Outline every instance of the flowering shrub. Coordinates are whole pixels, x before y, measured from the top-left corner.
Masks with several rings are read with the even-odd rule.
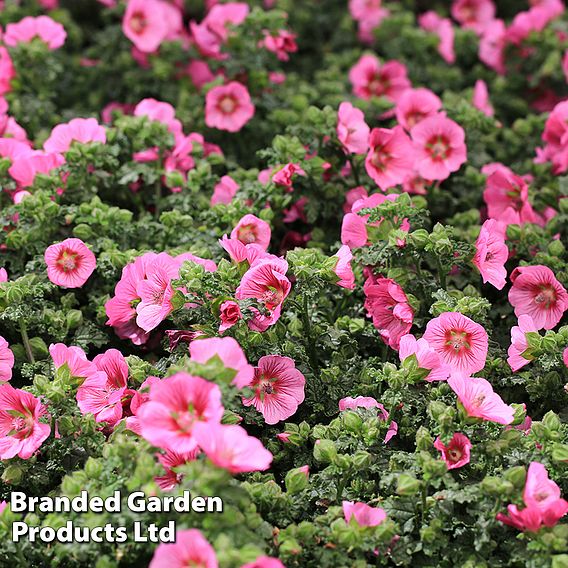
[[[0,3],[0,461],[0,499],[10,502],[10,492],[75,497],[83,490],[100,497],[141,490],[150,495],[221,496],[223,514],[160,512],[17,512],[4,502],[0,508],[0,564],[8,566],[294,567],[437,566],[568,567],[568,252],[568,18],[561,0],[454,0],[450,2],[358,0],[207,2],[172,0],[5,0]],[[13,541],[12,523],[25,520],[30,526],[60,528],[70,521],[81,527],[177,522],[176,543]]]

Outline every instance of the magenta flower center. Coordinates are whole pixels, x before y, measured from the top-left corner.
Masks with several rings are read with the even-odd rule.
[[[436,135],[430,139],[426,145],[426,148],[430,155],[433,160],[444,160],[448,158],[451,152],[451,148],[449,142],[445,136],[441,135]]]
[[[466,351],[471,350],[471,334],[464,331],[456,330],[448,330],[445,335],[445,340],[446,350],[459,355]]]
[[[414,109],[406,115],[406,123],[407,121],[409,127],[412,127],[422,120],[425,116],[426,115],[417,109]]]
[[[58,268],[62,271],[66,273],[74,271],[79,268],[80,262],[82,257],[78,254],[69,250],[63,250],[60,254],[56,261]]]
[[[130,27],[135,34],[142,34],[147,26],[147,20],[144,13],[138,11],[133,13],[130,22]]]
[[[555,306],[557,300],[557,296],[556,291],[553,286],[545,284],[546,285],[539,285],[536,289],[536,294],[534,298],[535,303],[541,308],[548,309]]]
[[[31,426],[29,422],[23,414],[17,413],[12,419],[11,424],[12,428],[8,435],[14,436],[19,439],[24,439],[30,434]]]
[[[268,286],[266,291],[263,294],[261,300],[268,309],[272,310],[282,303],[283,295],[282,291],[272,286]]]
[[[231,96],[227,95],[220,99],[218,106],[219,110],[223,113],[229,115],[235,111],[237,107],[237,102],[235,98]]]
[[[383,146],[377,146],[374,150],[371,158],[371,162],[376,169],[383,171],[387,168],[389,163],[391,159],[391,155],[387,152],[385,150]]]
[[[370,79],[368,85],[368,89],[373,95],[379,96],[385,93],[389,85],[387,80],[382,77],[378,75],[373,75]]]
[[[472,402],[472,406],[476,408],[479,408],[483,403],[486,397],[486,395],[484,394],[480,394],[474,398]]]
[[[187,433],[190,431],[195,420],[195,414],[189,410],[175,415],[175,419],[177,424],[179,428],[182,432]]]
[[[463,454],[460,450],[456,448],[451,448],[453,449],[448,449],[447,453],[449,461],[453,462],[457,462],[461,459]]]

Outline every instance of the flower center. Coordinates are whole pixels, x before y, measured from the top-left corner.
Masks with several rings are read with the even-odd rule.
[[[80,260],[81,258],[79,254],[66,250],[62,251],[57,259],[56,263],[60,270],[66,273],[74,271],[79,268]]]
[[[444,136],[438,135],[433,137],[432,137],[426,145],[426,147],[431,156],[433,160],[444,160],[448,158],[451,150],[448,140]]]
[[[147,25],[147,20],[143,12],[134,12],[131,18],[130,23],[130,27],[134,33],[138,35],[143,33]]]
[[[225,96],[219,101],[218,106],[222,113],[227,114],[232,114],[235,110],[237,106],[237,101],[231,96]]]
[[[473,399],[472,404],[473,407],[478,408],[482,405],[486,397],[486,395],[484,394],[479,394]]]
[[[384,146],[379,146],[374,149],[373,154],[371,158],[371,162],[375,168],[383,172],[387,168],[389,163],[391,159],[391,155],[384,151]]]
[[[456,462],[460,460],[462,456],[462,452],[457,449],[448,449],[447,453],[449,461]]]
[[[407,114],[406,119],[407,122],[409,127],[412,127],[422,120],[424,117],[426,115],[418,110],[414,109],[412,111]]]
[[[376,75],[374,75],[371,79],[368,84],[368,90],[373,94],[377,96],[383,95],[386,91],[388,87],[388,81],[381,77]]]
[[[257,235],[255,229],[253,225],[245,225],[239,228],[238,235],[238,240],[245,244],[251,244],[257,242]]]
[[[268,286],[266,291],[262,295],[261,301],[263,302],[267,309],[272,310],[282,303],[283,296],[281,291],[272,286]]]
[[[470,340],[472,335],[464,331],[450,330],[446,332],[445,340],[445,344],[448,350],[453,352],[456,354],[460,354],[471,349],[471,345]]]
[[[547,285],[540,285],[537,289],[537,293],[534,299],[535,303],[541,308],[549,309],[555,305],[557,300],[557,296],[556,291],[553,286]]]
[[[179,428],[182,432],[187,433],[190,431],[192,426],[195,421],[195,415],[189,410],[176,415],[175,418],[177,424]]]

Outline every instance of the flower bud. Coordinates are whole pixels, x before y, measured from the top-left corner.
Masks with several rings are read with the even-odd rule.
[[[355,433],[360,431],[362,426],[363,421],[361,417],[355,412],[351,411],[343,412],[341,418],[343,426],[347,431]]]
[[[314,447],[313,453],[315,460],[324,463],[330,463],[334,461],[337,456],[337,450],[334,442],[330,440],[322,439],[320,440],[316,440]]]
[[[398,478],[397,487],[396,491],[398,495],[414,495],[419,491],[421,486],[421,482],[414,477],[407,474],[401,474]]]
[[[286,475],[285,480],[285,484],[287,492],[291,494],[297,493],[301,491],[306,488],[308,484],[309,470],[308,466],[302,466],[302,467],[293,469],[289,471]]]

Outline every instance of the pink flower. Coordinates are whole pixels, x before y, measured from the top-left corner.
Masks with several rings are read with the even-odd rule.
[[[566,144],[568,137],[568,101],[564,101],[557,104],[551,112],[546,121],[542,136],[542,140],[546,143],[544,149],[537,148],[538,163],[551,162],[553,166],[553,173],[558,174],[565,173],[568,169],[568,150]]]
[[[156,549],[148,568],[185,568],[189,566],[193,566],[203,568],[218,568],[218,564],[215,552],[213,548],[199,530],[195,529],[177,530],[175,543],[161,543]]]
[[[440,356],[445,363],[451,367],[453,375],[467,376],[481,370],[485,365],[488,347],[488,336],[484,328],[469,318],[457,312],[446,312],[429,321],[423,337],[428,343]]]
[[[226,469],[233,474],[255,471],[263,471],[269,468],[273,458],[272,453],[265,449],[261,442],[256,438],[248,435],[245,429],[237,425],[227,425],[199,423],[195,425],[195,435],[199,445],[216,466]]]
[[[416,158],[412,142],[401,126],[397,126],[393,129],[375,128],[370,132],[369,143],[370,148],[365,161],[365,167],[368,174],[383,191],[402,183],[412,171]]]
[[[175,292],[172,286],[172,280],[178,278],[181,262],[178,262],[166,253],[160,253],[150,263],[146,271],[146,278],[137,283],[136,292],[141,301],[136,307],[136,322],[139,327],[148,332],[157,327],[174,309],[172,301]]]
[[[487,85],[484,80],[478,79],[475,84],[473,94],[473,98],[472,100],[473,106],[485,114],[485,115],[490,117],[494,116],[494,110],[489,99],[489,95]]]
[[[290,417],[297,411],[298,405],[302,403],[304,399],[305,376],[296,369],[294,361],[287,357],[272,355],[262,357],[254,371],[254,377],[250,386],[254,392],[254,398],[243,399],[243,405],[248,406],[253,405],[263,416],[267,424],[275,424]]]
[[[0,283],[9,281],[8,280],[8,274],[5,268],[0,268]]]
[[[231,239],[237,239],[245,245],[251,244],[255,244],[266,250],[270,244],[271,234],[270,225],[265,221],[251,214],[247,214],[240,220],[231,233]]]
[[[9,346],[8,342],[0,335],[0,382],[10,381],[12,377],[12,370],[14,363],[14,355]]]
[[[511,344],[508,350],[508,358],[507,360],[513,372],[515,372],[532,361],[532,356],[526,353],[529,347],[526,337],[526,333],[531,332],[537,332],[538,330],[531,317],[527,314],[519,316],[518,325],[511,328]],[[530,359],[524,358],[524,353],[531,357]]]
[[[46,43],[50,50],[54,50],[60,48],[64,43],[67,35],[64,26],[47,16],[43,15],[44,16],[34,17],[29,16],[16,23],[11,23],[6,26],[6,32],[3,39],[6,46],[13,47],[20,43],[30,43],[34,38],[38,38],[45,43]]]
[[[263,47],[269,51],[274,53],[280,61],[284,61],[285,62],[289,60],[289,53],[293,53],[297,52],[298,48],[296,41],[296,34],[290,32],[286,30],[279,30],[276,35],[270,35],[269,32],[265,31],[265,38],[259,43],[259,47]]]
[[[179,32],[183,26],[181,12],[163,0],[128,0],[127,8],[122,21],[122,30],[126,37],[132,41],[136,48],[145,54],[155,52],[166,38]]]
[[[416,340],[414,336],[410,334],[406,334],[400,338],[399,349],[399,356],[402,363],[411,356],[415,356],[418,368],[428,372],[424,379],[429,382],[445,380],[450,376],[451,368],[443,362],[440,356],[428,343],[424,338]]]
[[[363,154],[367,152],[368,146],[368,141],[370,130],[365,121],[364,113],[348,102],[342,102],[339,107],[338,114],[337,135],[339,140],[343,145],[347,151],[356,154]]]
[[[222,303],[220,307],[220,314],[221,324],[219,327],[219,334],[225,331],[236,324],[242,318],[242,314],[239,306],[237,302],[229,300]]]
[[[231,382],[238,388],[242,388],[251,384],[255,370],[247,361],[246,357],[242,349],[236,340],[230,337],[218,338],[197,339],[191,342],[189,347],[190,359],[204,365],[217,358],[221,361],[226,370],[233,376]]]
[[[558,324],[568,307],[568,295],[565,289],[555,277],[553,272],[547,266],[538,265],[518,267],[510,275],[513,285],[509,292],[509,301],[514,308],[515,314],[519,317],[524,314],[530,315],[537,329],[552,329]]]
[[[403,64],[397,61],[390,61],[383,64],[373,55],[363,55],[349,73],[349,79],[353,86],[353,91],[355,95],[363,99],[368,100],[374,97],[379,97],[384,96],[394,101],[407,89],[411,86],[410,82],[407,76],[407,69]]]
[[[68,288],[77,288],[82,287],[89,278],[97,266],[95,255],[88,249],[84,242],[76,238],[69,238],[59,243],[51,245],[45,250],[44,257],[47,267],[47,274],[50,281],[56,285]]]
[[[442,107],[442,102],[439,97],[427,88],[418,88],[416,89],[408,89],[398,98],[395,110],[396,118],[400,125],[409,130],[425,118],[436,114]]]
[[[508,207],[518,214],[519,224],[528,223],[534,223],[538,220],[536,214],[528,200],[528,187],[525,179],[515,174],[508,168],[499,166],[491,172],[487,180],[483,196],[488,208],[488,216],[493,219],[501,220]]]
[[[403,290],[394,280],[380,276],[369,276],[364,284],[365,306],[368,317],[372,317],[373,323],[384,342],[394,349],[398,349],[401,337],[409,332],[414,318],[414,313],[407,300],[406,295]]]
[[[453,469],[462,467],[470,462],[470,452],[472,445],[468,437],[461,433],[454,433],[454,434],[448,445],[444,445],[439,437],[434,441],[434,447],[441,452],[444,461],[449,469]]]
[[[56,372],[68,372],[72,379],[79,379],[79,385],[87,378],[99,372],[96,365],[88,360],[85,353],[81,348],[73,346],[68,347],[61,343],[50,345],[49,350],[50,355],[53,361]]]
[[[49,137],[44,144],[45,151],[52,153],[64,153],[69,150],[73,142],[77,142],[84,144],[94,142],[106,143],[106,132],[104,127],[99,125],[95,118],[86,119],[80,118],[76,118],[65,124],[60,124],[54,127]]]
[[[93,362],[99,371],[88,377],[79,388],[76,396],[79,408],[83,414],[93,413],[97,422],[107,422],[113,427],[123,416],[123,398],[126,394],[129,369],[123,355],[117,349],[109,349],[104,353],[97,356]]]
[[[16,76],[15,70],[10,56],[8,50],[4,46],[0,46],[0,95],[3,95],[11,91],[11,82]]]
[[[563,360],[564,364],[568,369],[568,347],[566,347],[563,352]]]
[[[462,25],[462,27],[474,29],[478,33],[482,32],[486,25],[493,21],[496,11],[495,6],[492,0],[454,0],[452,4],[451,11],[452,17]]]
[[[546,469],[541,463],[532,461],[529,465],[523,495],[523,500],[526,507],[520,511],[516,505],[508,505],[508,515],[498,513],[497,520],[523,531],[537,532],[542,526],[553,527],[568,511],[568,502],[561,497],[560,489],[556,483],[548,477],[548,473]]]
[[[345,521],[346,523],[350,523],[351,519],[354,519],[359,526],[365,526],[372,527],[380,525],[387,517],[386,512],[381,508],[372,507],[364,503],[360,502],[342,501],[342,505]]]
[[[182,153],[186,155],[192,150],[192,140],[191,135],[187,137],[183,137],[183,128],[181,122],[175,118],[175,109],[171,104],[157,100],[153,98],[147,98],[140,101],[135,107],[133,113],[134,116],[146,116],[152,121],[160,122],[168,127],[168,131],[174,135],[176,143],[172,156],[177,158],[176,162],[179,162]],[[191,169],[192,165],[186,169]]]
[[[429,11],[417,17],[420,27],[429,32],[435,33],[439,39],[438,51],[441,56],[447,63],[452,64],[455,62],[454,42],[454,30],[451,21],[447,18],[442,18],[432,11]]]
[[[392,194],[384,195],[379,192],[368,197],[364,197],[356,201],[351,208],[351,212],[345,215],[342,223],[341,234],[341,242],[352,249],[361,247],[366,245],[370,242],[376,227],[379,227],[382,221],[370,223],[368,221],[369,215],[362,216],[357,213],[363,209],[374,208],[380,205],[386,201],[394,201],[399,197],[398,194]],[[410,227],[406,219],[401,221],[399,228],[404,231],[408,231]]]
[[[478,238],[475,244],[476,252],[472,262],[480,271],[484,283],[488,282],[500,290],[505,286],[506,282],[507,272],[504,265],[508,259],[509,253],[502,230],[500,230],[499,223],[493,219],[489,219],[483,224]]]
[[[480,39],[479,48],[479,57],[482,62],[501,75],[505,75],[506,70],[505,65],[506,27],[504,22],[498,18],[489,22],[485,25]]]
[[[240,83],[233,81],[225,85],[217,86],[210,90],[206,95],[205,122],[208,127],[231,132],[238,132],[255,115],[255,107],[251,100],[249,93],[246,87]]]
[[[206,430],[212,429],[214,424],[219,424],[223,414],[223,407],[221,403],[221,392],[217,385],[206,380],[183,372],[180,372],[153,384],[150,388],[149,400],[141,405],[137,413],[142,436],[152,444],[163,449],[184,453],[194,450],[198,444],[194,432],[197,425],[201,422],[205,423]]]
[[[154,479],[162,491],[170,491],[180,484],[184,476],[180,473],[176,473],[175,469],[187,463],[195,460],[200,453],[199,448],[191,452],[182,454],[172,451],[167,451],[163,454],[158,454],[157,456],[160,463],[163,467],[165,471],[163,475],[154,477]]]
[[[9,170],[10,175],[17,181],[19,187],[28,187],[33,185],[37,173],[48,174],[53,170],[59,167],[65,163],[65,159],[60,153],[49,153],[41,151],[34,151],[31,153],[24,153],[14,159],[13,163]]]
[[[5,460],[17,456],[23,459],[28,459],[35,453],[50,434],[51,430],[50,426],[39,422],[40,418],[48,413],[38,398],[29,393],[19,389],[15,389],[10,385],[6,383],[0,386],[0,459]]]
[[[352,16],[359,24],[358,37],[360,41],[369,44],[373,44],[373,32],[389,14],[389,11],[382,6],[382,0],[349,0],[349,9]]]
[[[379,408],[380,410],[388,415],[382,404],[377,402],[373,397],[367,397],[359,396],[354,398],[352,397],[345,397],[339,401],[339,410],[343,411],[347,409],[366,408]]]
[[[424,119],[411,129],[411,136],[416,148],[416,167],[419,174],[426,179],[433,180],[446,180],[451,173],[457,171],[467,159],[467,151],[465,143],[465,132],[460,126],[442,113]]]
[[[240,187],[230,176],[226,175],[221,178],[220,182],[215,185],[214,192],[210,201],[211,207],[220,203],[229,205]]]
[[[351,265],[351,261],[353,257],[352,253],[347,245],[343,245],[335,255],[338,259],[337,263],[334,269],[335,273],[339,279],[337,283],[338,286],[352,290],[355,288],[355,279]]]
[[[281,185],[287,188],[291,191],[292,189],[293,176],[296,174],[304,176],[306,175],[305,171],[297,164],[293,163],[288,163],[281,168],[272,175],[272,182],[276,184]]]
[[[540,32],[554,19],[561,15],[564,10],[564,3],[560,0],[547,0],[531,7],[528,11],[524,11],[517,13],[507,30],[506,35],[507,41],[515,45],[519,45],[529,36],[531,32]]]
[[[448,383],[458,397],[468,416],[480,418],[501,424],[510,424],[514,418],[514,411],[512,407],[504,403],[500,396],[494,392],[490,383],[486,380],[482,378],[476,378],[459,375],[454,375],[449,378]]]

